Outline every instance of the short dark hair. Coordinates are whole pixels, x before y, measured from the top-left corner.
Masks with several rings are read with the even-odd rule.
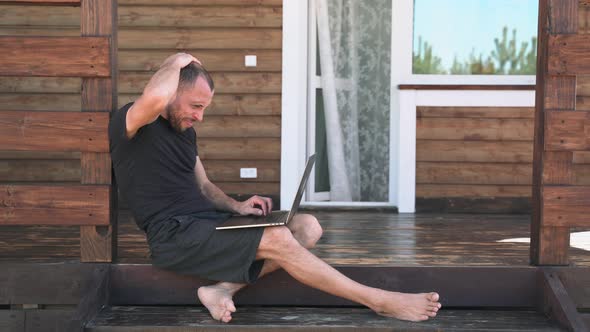
[[[178,88],[179,90],[184,89],[188,87],[193,87],[198,78],[201,77],[205,79],[211,91],[214,91],[214,83],[212,78],[208,71],[201,65],[195,62],[191,62],[190,64],[184,67],[180,70],[180,74]]]

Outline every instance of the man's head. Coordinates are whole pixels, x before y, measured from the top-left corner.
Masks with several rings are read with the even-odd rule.
[[[179,82],[176,94],[174,98],[166,107],[166,117],[170,123],[177,132],[182,132],[191,127],[195,121],[203,121],[204,110],[210,105],[214,92],[214,83],[209,73],[202,66],[195,62],[193,62],[180,70]]]

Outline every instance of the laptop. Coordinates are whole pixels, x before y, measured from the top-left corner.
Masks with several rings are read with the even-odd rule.
[[[244,228],[278,226],[287,225],[297,212],[312,168],[315,161],[315,155],[311,155],[308,159],[304,173],[301,179],[297,193],[294,199],[292,207],[290,211],[272,211],[268,216],[233,216],[223,223],[216,227],[217,230],[235,229]]]

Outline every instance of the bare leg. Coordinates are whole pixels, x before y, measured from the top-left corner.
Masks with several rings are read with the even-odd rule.
[[[197,292],[200,302],[207,307],[210,313],[214,319],[224,322],[228,322],[232,319],[231,314],[236,311],[232,298],[235,293],[247,285],[247,284],[225,282],[220,282],[214,285],[200,287]],[[289,224],[289,229],[300,245],[306,248],[313,248],[323,233],[321,227],[314,216],[303,214],[297,214]],[[280,268],[279,264],[271,259],[266,259],[259,277],[261,277]]]
[[[258,249],[257,258],[274,260],[279,266],[287,271],[292,277],[309,286],[346,299],[365,305],[379,314],[404,320],[417,321],[426,320],[430,317],[435,317],[440,306],[438,293],[411,294],[392,292],[366,286],[352,280],[342,274],[315,256],[297,242],[287,228],[283,227],[266,228]]]

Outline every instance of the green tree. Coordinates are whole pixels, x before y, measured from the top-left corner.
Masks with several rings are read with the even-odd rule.
[[[423,42],[421,36],[419,36],[418,41],[418,52],[413,54],[413,74],[446,74],[446,71],[442,67],[442,61],[440,57],[433,55],[433,50],[432,46],[427,43],[429,42]]]

